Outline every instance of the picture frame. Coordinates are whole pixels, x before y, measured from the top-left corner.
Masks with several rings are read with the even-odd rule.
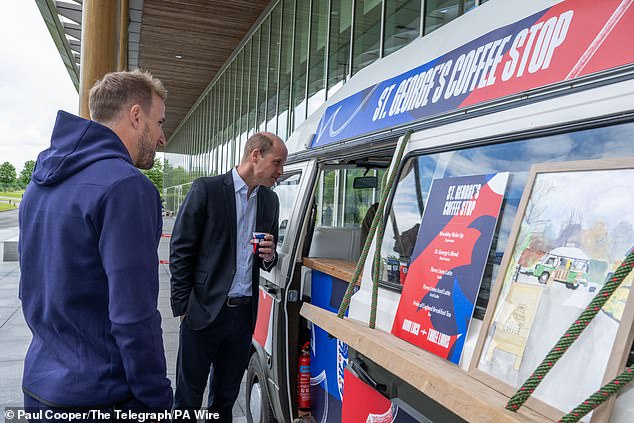
[[[532,373],[623,260],[634,244],[634,188],[627,185],[634,178],[634,160],[630,158],[536,164],[532,166],[515,218],[469,367],[469,374],[510,398]],[[525,405],[552,420],[559,419],[623,370],[633,338],[634,298],[630,293],[634,276],[630,274],[580,336],[546,376]],[[594,423],[608,421],[616,398],[612,398],[580,421]]]

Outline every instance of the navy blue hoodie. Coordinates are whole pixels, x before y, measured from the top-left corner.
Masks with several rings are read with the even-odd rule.
[[[158,265],[157,248],[162,228],[159,196],[155,187],[132,163],[126,148],[115,133],[103,125],[59,111],[49,148],[41,153],[19,209],[20,296],[26,321],[33,335],[24,364],[23,389],[26,394],[48,405],[61,407],[95,407],[113,405],[134,397],[150,409],[170,409],[172,402],[172,393],[166,370],[160,315],[157,309],[158,287]]]

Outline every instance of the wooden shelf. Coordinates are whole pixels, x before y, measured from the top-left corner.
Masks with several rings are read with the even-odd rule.
[[[460,368],[401,339],[380,330],[367,328],[367,324],[349,318],[339,319],[335,314],[305,302],[300,313],[304,317],[337,338],[347,343],[350,347],[403,380],[460,417],[470,422],[548,422],[552,421],[524,406],[517,414],[504,409],[508,399],[497,391],[477,380]]]
[[[317,270],[329,275],[345,281],[349,283],[352,279],[357,263],[335,258],[317,258],[303,257],[303,265],[312,269]],[[360,285],[360,280],[356,283]]]

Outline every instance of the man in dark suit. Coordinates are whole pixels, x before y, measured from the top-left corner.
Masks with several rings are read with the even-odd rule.
[[[233,404],[238,396],[241,380],[248,363],[251,339],[257,315],[259,269],[267,271],[276,265],[277,258],[275,244],[278,234],[279,200],[270,188],[282,174],[288,152],[282,140],[274,134],[262,132],[255,134],[247,140],[243,156],[239,165],[224,175],[200,178],[194,182],[180,210],[172,233],[170,261],[171,279],[171,303],[173,314],[181,318],[176,376],[175,410],[196,410],[200,408],[211,363],[214,368],[213,386],[214,398],[209,411],[220,413],[221,421],[231,421]],[[254,253],[252,242],[254,232],[266,233]]]

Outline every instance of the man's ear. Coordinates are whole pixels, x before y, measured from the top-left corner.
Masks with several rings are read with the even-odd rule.
[[[140,105],[136,104],[134,104],[129,110],[129,116],[131,124],[132,125],[134,129],[139,129],[141,125],[142,121],[142,111]]]
[[[257,162],[257,160],[261,157],[261,153],[260,149],[255,148],[257,149],[252,150],[251,155],[251,161],[253,162]]]

